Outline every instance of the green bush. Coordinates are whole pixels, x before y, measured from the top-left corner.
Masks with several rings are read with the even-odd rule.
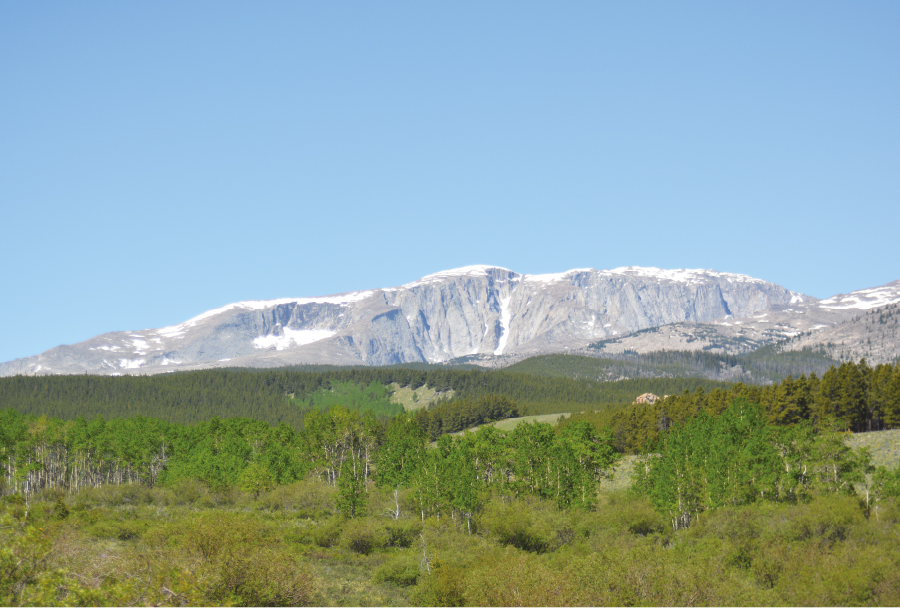
[[[296,511],[298,517],[309,518],[319,518],[333,514],[335,509],[336,488],[318,480],[304,480],[289,485],[279,486],[271,491],[260,495],[257,503],[263,508],[275,511],[280,510]]]
[[[333,516],[317,527],[313,530],[312,535],[315,544],[323,548],[328,548],[337,545],[342,533],[346,520],[340,516]]]
[[[632,492],[618,492],[604,497],[606,504],[592,517],[588,517],[585,521],[597,526],[609,528],[618,531],[626,531],[634,535],[641,536],[662,533],[671,527],[668,523],[653,507],[647,498]]]
[[[382,526],[387,536],[386,546],[401,548],[409,548],[416,542],[422,530],[422,525],[418,522],[414,520],[392,520]]]
[[[258,548],[241,548],[226,553],[207,568],[212,570],[211,580],[206,595],[211,604],[219,604],[251,606],[303,606],[313,604],[317,585],[312,575],[288,556],[279,552]]]
[[[185,528],[182,535],[182,541],[185,547],[193,553],[198,554],[205,560],[210,561],[264,541],[265,536],[259,523],[251,519],[233,514],[221,513],[208,513],[185,522]]]
[[[410,605],[419,606],[462,606],[466,605],[465,588],[465,579],[466,571],[461,567],[448,563],[435,560],[431,566],[431,572],[422,575],[417,586],[410,591]]]
[[[171,502],[168,504],[183,506],[196,504],[203,507],[210,507],[214,505],[209,489],[207,486],[198,480],[191,478],[180,478],[168,487],[173,491],[168,497]]]
[[[554,529],[549,520],[550,514],[545,512],[537,513],[523,501],[515,501],[509,504],[504,504],[498,501],[492,501],[486,507],[483,513],[478,520],[479,529],[485,530],[502,545],[510,545],[523,550],[540,553],[550,550],[559,536],[565,539],[564,529]],[[557,532],[563,533],[558,536]]]
[[[853,497],[839,496],[824,496],[814,501],[798,507],[793,511],[791,520],[786,527],[785,536],[790,540],[804,541],[812,539],[829,544],[845,540],[849,537],[853,528],[861,525],[865,520],[858,498]]]
[[[390,582],[402,587],[406,587],[415,585],[420,574],[420,559],[416,554],[410,552],[406,552],[393,556],[375,570],[372,581],[378,583]]]
[[[105,538],[116,539],[124,541],[132,540],[140,538],[149,525],[145,522],[136,520],[101,520],[91,526],[87,531],[92,535],[98,538]]]
[[[346,521],[340,540],[341,546],[361,554],[367,555],[376,550],[384,548],[388,542],[388,536],[384,529],[379,527],[371,518],[359,518]]]

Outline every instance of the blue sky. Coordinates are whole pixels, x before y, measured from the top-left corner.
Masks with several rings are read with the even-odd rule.
[[[900,4],[893,2],[658,2],[366,2],[0,3],[0,251],[3,267],[0,301],[0,362],[111,331],[165,326],[233,301],[325,294],[401,284],[435,271],[472,264],[498,264],[526,274],[634,265],[709,269],[749,274],[819,298],[900,279]]]

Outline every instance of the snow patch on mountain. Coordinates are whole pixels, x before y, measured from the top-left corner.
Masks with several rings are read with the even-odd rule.
[[[603,274],[628,276],[633,276],[691,284],[698,284],[706,282],[711,278],[724,279],[729,282],[752,283],[762,284],[766,282],[743,274],[720,272],[708,269],[676,269],[670,270],[651,267],[628,266],[630,267],[620,267],[615,269],[602,271]]]
[[[274,349],[280,351],[295,345],[300,346],[313,343],[333,336],[336,332],[331,330],[319,329],[295,330],[284,327],[282,335],[270,335],[257,337],[253,341],[254,347],[258,349]]]
[[[852,309],[867,310],[900,302],[900,280],[880,287],[859,290],[846,294],[841,294],[819,301],[818,306],[825,309],[838,310],[847,310]]]
[[[453,269],[442,271],[425,276],[413,282],[404,285],[402,286],[407,288],[432,283],[436,283],[461,277],[483,277],[488,275],[490,270],[498,270],[510,273],[514,271],[498,266],[480,265],[472,265]]]
[[[494,352],[495,355],[501,355],[506,347],[509,336],[509,326],[511,317],[509,307],[511,299],[511,295],[502,299],[500,303],[501,305],[500,317],[501,329],[501,335],[498,341],[498,345]]]
[[[205,312],[182,323],[156,330],[145,330],[149,331],[155,331],[157,335],[168,337],[179,337],[189,328],[196,326],[202,320],[213,317],[225,312],[238,309],[251,310],[264,310],[273,308],[280,305],[294,304],[298,305],[318,303],[344,306],[367,299],[375,292],[371,290],[327,296],[299,298],[286,298],[269,300],[245,301],[231,304]]]
[[[584,269],[573,269],[565,272],[534,275],[524,275],[524,282],[543,283],[547,284],[565,280],[572,275],[582,272],[596,272],[595,269],[588,268]]]

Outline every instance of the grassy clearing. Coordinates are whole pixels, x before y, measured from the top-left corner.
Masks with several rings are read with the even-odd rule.
[[[378,415],[393,416],[402,412],[399,406],[390,399],[390,388],[383,386],[379,381],[373,381],[368,386],[349,382],[332,381],[330,389],[321,389],[310,394],[304,398],[292,398],[293,402],[300,406],[321,411],[327,411],[336,406],[345,407],[352,411],[371,411]]]
[[[557,414],[550,414],[510,418],[491,423],[491,425],[500,430],[507,431],[511,431],[517,427],[520,423],[532,423],[536,422],[547,423],[555,426],[561,417],[570,415],[566,413],[559,413]],[[481,427],[473,427],[453,434],[459,436],[466,432],[476,432]]]
[[[413,411],[427,407],[429,404],[442,399],[452,400],[454,393],[453,389],[441,392],[424,385],[414,390],[409,387],[400,387],[396,382],[387,386],[393,392],[390,398],[390,402],[402,405],[405,411]]]
[[[895,470],[900,464],[900,429],[892,430],[853,434],[848,436],[846,444],[852,448],[856,449],[867,447],[871,450],[874,466],[883,466],[890,470]]]
[[[623,490],[630,488],[632,483],[632,475],[639,456],[633,455],[624,455],[622,459],[617,463],[612,472],[613,474],[611,479],[604,479],[599,483],[601,492],[611,492]]]

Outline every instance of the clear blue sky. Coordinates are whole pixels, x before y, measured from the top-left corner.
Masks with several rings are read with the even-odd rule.
[[[209,2],[5,2],[0,5],[0,251],[3,269],[0,296],[0,360],[5,361],[110,331],[165,326],[233,301],[325,294],[401,284],[435,271],[471,264],[498,264],[526,274],[636,265],[743,272],[819,298],[900,279],[900,3],[894,2],[252,2]]]

